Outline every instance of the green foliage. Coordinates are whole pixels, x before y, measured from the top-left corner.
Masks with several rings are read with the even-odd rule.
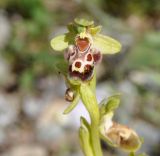
[[[101,0],[102,8],[103,6],[104,10],[115,16],[121,16],[125,17],[132,14],[137,14],[147,16],[156,16],[157,14],[160,10],[160,5],[159,0],[152,0],[154,1],[146,0],[140,0],[142,1],[136,0],[128,1],[124,0],[120,1],[116,0],[109,1]]]
[[[20,78],[20,87],[24,90],[33,90],[33,86],[35,86],[33,84],[35,76],[33,72],[34,71],[28,70],[27,70],[23,72]]]
[[[31,1],[25,0],[24,1],[18,0],[13,1],[11,0],[6,4],[7,11],[13,13],[13,17],[16,13],[16,17],[20,17],[15,21],[11,19],[12,29],[12,35],[9,43],[4,51],[3,56],[7,58],[11,64],[12,67],[15,74],[18,74],[18,85],[20,85],[22,89],[30,89],[30,90],[34,88],[35,80],[43,75],[47,75],[56,71],[54,66],[57,61],[61,60],[62,56],[57,56],[59,55],[54,56],[49,52],[48,39],[50,24],[53,24],[53,17],[45,7],[42,0],[35,0]],[[52,23],[51,21],[52,18]]]
[[[153,69],[153,68],[159,70],[160,68],[160,60],[159,62],[160,54],[159,50],[160,48],[160,32],[148,32],[144,37],[142,40],[140,40],[132,50],[126,59],[129,63],[127,68],[132,69],[144,68],[148,68]]]

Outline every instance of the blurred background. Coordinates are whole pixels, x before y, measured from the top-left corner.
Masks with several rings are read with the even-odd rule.
[[[80,149],[77,131],[79,126],[79,118],[83,113],[83,116],[88,116],[81,102],[76,109],[69,115],[62,115],[63,110],[70,104],[64,100],[65,86],[63,77],[59,75],[54,66],[57,61],[63,59],[63,55],[55,53],[51,48],[49,43],[51,38],[56,35],[66,32],[66,25],[76,17],[88,17],[93,19],[97,25],[99,24],[103,26],[103,34],[111,36],[121,42],[123,46],[121,53],[111,56],[108,55],[103,57],[103,63],[97,67],[98,76],[97,93],[98,102],[102,99],[118,92],[122,93],[121,104],[115,115],[116,121],[134,128],[137,132],[144,140],[144,144],[139,152],[145,152],[151,156],[160,156],[160,0],[134,0],[130,1],[124,0],[67,0],[0,0],[0,156],[81,156],[83,155]],[[125,156],[125,154],[108,146],[102,141],[104,156]]]

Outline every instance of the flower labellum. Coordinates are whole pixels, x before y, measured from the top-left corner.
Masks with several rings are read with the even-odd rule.
[[[102,56],[100,52],[94,48],[92,48],[92,42],[90,38],[86,36],[87,37],[82,38],[79,36],[77,36],[75,41],[75,45],[71,45],[67,50],[64,56],[69,62],[69,73],[70,77],[75,78],[80,78],[82,81],[89,80],[93,77],[93,72],[95,64],[99,63],[102,58]]]

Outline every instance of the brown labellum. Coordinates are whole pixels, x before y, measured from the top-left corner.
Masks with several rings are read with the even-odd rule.
[[[93,75],[94,66],[99,63],[102,59],[102,55],[99,50],[96,49],[92,47],[92,44],[88,37],[80,38],[80,36],[77,36],[75,40],[75,45],[70,45],[65,53],[64,57],[69,63],[69,76],[76,79],[80,79],[83,81],[87,81],[91,79],[92,79]],[[71,100],[66,100],[69,101]]]

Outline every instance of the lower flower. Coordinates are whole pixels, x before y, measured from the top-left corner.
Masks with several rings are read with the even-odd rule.
[[[103,115],[101,122],[102,120],[100,127],[100,133],[103,139],[110,145],[114,147],[117,147],[128,152],[133,152],[137,151],[140,147],[141,145],[141,141],[139,137],[135,131],[131,129],[124,125],[122,125],[112,121],[112,115],[105,115],[104,117]]]

